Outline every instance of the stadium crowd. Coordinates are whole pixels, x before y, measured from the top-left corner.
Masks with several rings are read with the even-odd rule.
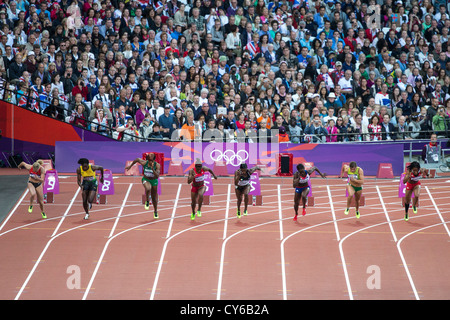
[[[15,93],[9,98],[15,103],[52,117],[122,140],[185,139],[204,138],[209,129],[216,129],[223,134],[223,139],[235,139],[239,136],[247,141],[254,141],[274,131],[279,142],[376,140],[429,138],[432,132],[448,137],[450,106],[450,47],[448,42],[450,23],[450,4],[445,0],[295,0],[291,1],[247,0],[92,0],[78,1],[0,0],[0,23],[2,59],[0,65],[4,85]]]

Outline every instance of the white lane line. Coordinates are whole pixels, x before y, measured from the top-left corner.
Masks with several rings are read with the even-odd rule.
[[[3,228],[12,216],[24,199],[28,193],[29,192],[28,187],[24,192],[22,196],[8,216],[4,221],[2,225],[0,226],[0,230],[4,229]]]
[[[450,236],[450,232],[444,220],[438,207],[437,206],[435,201],[430,192],[427,185],[426,187],[425,185],[425,189],[426,189],[429,196],[436,210],[439,217],[442,222],[444,227],[446,230],[448,235]]]
[[[331,192],[329,187],[327,184],[327,189],[329,200],[330,208],[331,208],[334,225],[336,233],[337,241],[340,241],[340,235],[337,223],[334,206],[333,201],[331,194]]]
[[[127,192],[124,198],[123,202],[121,206],[118,214],[116,218],[113,226],[108,237],[109,239],[113,235],[116,228],[122,212],[125,207],[127,199],[128,199],[130,192],[133,186],[133,183],[131,183],[128,188]]]
[[[183,184],[179,184],[177,194],[175,200],[169,225],[166,236],[166,239],[169,238],[171,232],[174,219],[177,206],[178,206],[179,197],[182,185]]]
[[[79,191],[80,193],[81,188],[77,188],[77,190],[68,207],[64,214],[60,220],[51,237],[54,237],[57,233],[58,232],[60,227],[65,219],[65,218],[70,210],[75,200],[78,195]]]
[[[47,243],[33,267],[19,291],[16,296],[14,300],[18,300],[23,292],[23,291],[27,285],[34,273],[41,261],[51,243],[55,238],[54,236],[58,230],[64,218],[70,210],[81,188],[77,188],[77,191],[71,201],[68,207],[59,223],[50,239]]]
[[[283,240],[284,236],[283,231],[283,226],[282,219],[283,221],[282,212],[281,195],[281,189],[280,185],[277,185],[278,194],[278,198],[279,214],[279,222],[280,236],[280,240]]]
[[[403,237],[397,242],[397,248],[399,253],[406,273],[411,286],[416,300],[420,300],[417,289],[416,288],[410,272],[404,256],[401,249],[401,244],[404,239],[415,233],[420,232],[426,229],[437,226],[441,225],[441,224],[447,227],[445,224],[449,222],[442,221],[444,222],[424,227],[413,231],[407,234]]]
[[[222,239],[225,239],[227,234],[228,223],[229,209],[231,193],[231,186],[232,185],[228,184],[227,197],[226,205],[225,218],[223,235]]]
[[[391,223],[389,215],[385,206],[385,204],[383,198],[379,189],[378,184],[376,187],[380,201],[381,204],[385,214],[386,219],[389,225],[391,232],[393,236],[394,241],[397,242],[397,238],[395,232]]]

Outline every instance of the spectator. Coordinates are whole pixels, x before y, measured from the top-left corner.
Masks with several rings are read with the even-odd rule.
[[[326,121],[327,125],[326,129],[328,132],[328,136],[327,134],[326,141],[329,142],[337,142],[338,140],[338,136],[339,130],[335,125],[335,120],[332,118],[328,118],[327,123]]]
[[[8,72],[9,74],[9,78],[10,80],[19,79],[22,75],[25,70],[26,70],[26,66],[22,63],[22,60],[23,58],[21,54],[17,54],[13,62],[10,64]]]
[[[439,135],[443,135],[445,136],[448,130],[449,121],[449,117],[445,112],[445,110],[443,106],[439,106],[437,114],[433,116],[432,120],[433,126],[433,131]]]
[[[139,141],[140,135],[139,131],[138,131],[136,126],[132,117],[126,114],[125,118],[125,122],[119,126],[116,129],[119,134],[118,136],[118,140],[127,141]],[[124,106],[120,107],[121,111],[123,111],[123,107]]]
[[[396,130],[394,125],[391,121],[391,119],[390,115],[386,113],[387,114],[384,114],[382,123],[381,124],[381,134],[382,140],[395,140],[396,138],[395,130]]]
[[[377,141],[382,140],[381,131],[381,126],[379,123],[379,118],[377,114],[374,114],[370,119],[370,121],[368,125],[369,139],[371,141]]]
[[[418,124],[409,117],[422,107],[429,106],[426,120],[418,119],[422,130],[419,137],[428,137],[438,107],[450,98],[448,27],[449,8],[440,0],[430,9],[425,9],[407,1],[402,5],[395,1],[383,3],[382,18],[376,26],[367,26],[368,6],[364,3],[355,9],[347,3],[331,1],[315,6],[309,1],[301,1],[298,8],[291,2],[272,2],[254,6],[235,0],[229,2],[195,1],[188,12],[184,3],[173,1],[154,2],[150,5],[145,1],[113,1],[102,4],[90,1],[82,4],[75,2],[55,2],[50,5],[7,1],[7,7],[0,11],[2,26],[0,70],[20,90],[19,82],[26,82],[25,89],[45,86],[59,74],[61,83],[55,84],[46,94],[70,101],[70,112],[78,103],[85,106],[84,116],[101,98],[103,107],[118,115],[117,108],[125,104],[125,115],[136,116],[138,101],[146,100],[146,108],[156,110],[157,114],[150,113],[150,121],[157,122],[167,104],[174,113],[179,108],[184,117],[193,110],[195,122],[199,117],[223,121],[224,129],[236,127],[235,115],[242,111],[246,116],[253,111],[257,114],[256,119],[265,121],[263,126],[254,127],[257,131],[271,129],[284,101],[302,118],[304,105],[310,112],[323,106],[334,109],[334,117],[343,115],[342,124],[348,123],[349,105],[358,108],[359,112],[375,104],[386,108],[390,117],[394,108],[401,109],[407,126]],[[272,111],[263,118],[255,102]],[[202,111],[204,100],[210,105],[207,113]],[[119,115],[113,123],[113,127],[125,119]],[[232,117],[224,116],[223,110],[233,110]],[[207,90],[207,97],[200,99],[202,90]],[[289,133],[290,121],[282,124]],[[401,26],[399,33],[393,30]]]
[[[70,117],[69,123],[85,128],[87,128],[87,124],[86,119],[84,114],[85,110],[85,106],[80,103],[81,104],[76,104],[72,113]]]
[[[174,120],[174,116],[171,112],[171,109],[169,105],[164,106],[164,112],[158,119],[158,124],[160,125],[160,129],[161,135],[165,138],[169,138],[170,140],[174,127],[173,129]]]
[[[102,108],[100,108],[95,111],[96,112],[96,116],[93,120],[91,126],[92,131],[98,133],[102,135],[107,136],[109,135],[109,124],[107,119]]]
[[[310,125],[306,127],[304,133],[308,135],[311,135],[310,140],[310,142],[317,143],[318,140],[326,140],[321,138],[328,136],[328,131],[323,127],[322,122],[319,115],[317,114],[313,116],[313,120]]]

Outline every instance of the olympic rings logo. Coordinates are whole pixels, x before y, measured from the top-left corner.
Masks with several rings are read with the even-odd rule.
[[[210,158],[214,161],[218,161],[225,160],[227,165],[229,164],[236,167],[241,165],[240,164],[242,163],[249,159],[249,155],[247,151],[245,150],[240,150],[236,153],[232,150],[227,149],[222,154],[222,151],[218,150],[213,150],[210,154]],[[239,163],[235,163],[235,160],[239,161],[237,162]],[[217,156],[216,153],[220,153]]]

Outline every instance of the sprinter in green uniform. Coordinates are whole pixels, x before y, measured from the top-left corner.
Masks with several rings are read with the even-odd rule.
[[[344,214],[348,215],[351,201],[354,195],[355,197],[356,218],[360,218],[359,205],[361,196],[364,182],[364,173],[363,169],[357,166],[356,162],[352,161],[349,165],[344,165],[342,169],[341,176],[345,173],[347,173],[349,178],[347,186],[348,195],[347,202],[347,207]]]
[[[142,184],[144,185],[146,200],[145,205],[145,209],[148,210],[149,208],[149,199],[151,195],[152,202],[154,209],[154,218],[157,219],[159,218],[157,210],[158,200],[158,196],[157,192],[158,188],[158,179],[160,175],[160,164],[155,161],[155,153],[148,153],[146,159],[136,158],[130,165],[125,168],[127,171],[136,163],[142,164],[143,170]]]

